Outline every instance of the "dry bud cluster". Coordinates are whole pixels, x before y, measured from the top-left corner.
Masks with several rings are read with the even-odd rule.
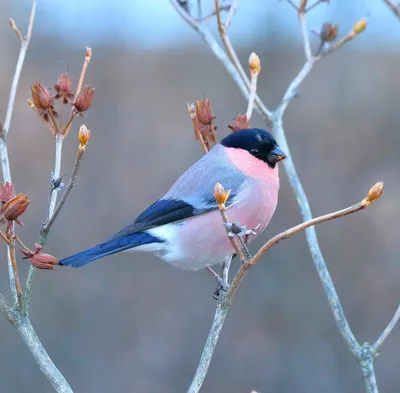
[[[30,202],[28,196],[22,193],[17,195],[15,193],[15,189],[12,183],[7,182],[0,184],[0,196],[1,206],[0,211],[1,217],[0,222],[7,223],[7,227],[6,232],[9,233],[12,225],[14,221],[21,225],[23,223],[18,219],[25,211]]]
[[[66,73],[62,73],[58,78],[57,82],[53,86],[55,92],[54,94],[46,87],[42,83],[37,82],[31,87],[32,99],[28,101],[29,106],[34,110],[54,135],[67,135],[72,122],[76,116],[84,116],[83,113],[87,111],[91,106],[95,90],[86,85],[80,90],[76,96],[72,91],[72,79],[70,75]],[[56,109],[55,104],[56,100],[60,100],[61,104],[71,106],[70,114],[67,123],[64,125],[57,121],[60,117]]]
[[[30,250],[25,248],[21,249],[21,253],[24,255],[23,259],[28,259],[31,265],[37,268],[47,270],[55,270],[55,266],[58,264],[58,259],[48,254],[41,252],[42,248],[39,244],[35,243],[34,251],[33,252]]]

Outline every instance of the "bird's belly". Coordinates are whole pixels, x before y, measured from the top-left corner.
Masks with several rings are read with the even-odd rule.
[[[227,256],[235,252],[233,247],[229,240],[219,211],[215,210],[183,221],[179,223],[168,224],[148,231],[151,235],[165,240],[164,247],[156,252],[158,256],[167,262],[182,269],[195,270],[222,263]],[[250,242],[262,233],[271,220],[277,204],[277,193],[270,187],[249,187],[247,192],[242,192],[240,199],[227,209],[227,213],[229,222],[245,225],[247,229],[252,229],[257,233],[248,237]]]

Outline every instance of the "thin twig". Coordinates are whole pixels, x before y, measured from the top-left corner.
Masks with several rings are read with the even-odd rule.
[[[299,12],[299,20],[301,28],[304,46],[304,50],[305,56],[307,61],[310,61],[312,58],[312,53],[311,48],[310,39],[307,28],[307,24],[305,14],[305,12]]]
[[[35,17],[36,7],[36,0],[32,0],[32,5],[27,32],[26,36],[21,41],[21,46],[14,75],[10,92],[6,115],[3,128],[3,132],[6,137],[8,133],[10,128],[10,127],[14,106],[15,98],[19,80],[24,62],[27,51],[30,41]],[[14,32],[16,30],[13,28]],[[4,177],[4,171],[3,174]]]
[[[50,119],[52,126],[53,131],[54,129],[54,135],[55,133],[56,137],[59,132],[59,126],[57,122],[53,113],[52,108],[49,108],[48,113],[48,115]],[[43,117],[42,115],[41,117]]]
[[[237,9],[238,5],[238,0],[232,0],[226,20],[224,26],[225,24],[225,29],[228,29],[235,13]]]
[[[55,220],[60,212],[66,201],[75,183],[81,160],[82,160],[85,150],[80,146],[75,160],[74,165],[70,179],[62,196],[59,202],[52,215],[49,219],[43,226],[40,233],[39,243],[44,242]]]
[[[200,16],[200,14],[198,14],[198,18],[195,20],[198,22],[205,22],[209,21],[212,17],[216,15],[216,10],[213,10],[207,15],[203,17],[204,16]],[[223,5],[225,6],[220,7],[220,11],[229,11],[231,7],[229,6],[231,5]]]
[[[305,12],[309,12],[310,11],[320,4],[328,1],[324,0],[316,0],[315,3],[309,6],[305,9]]]
[[[250,84],[247,86],[240,76],[235,66],[231,62],[228,56],[204,24],[198,23],[180,6],[177,0],[169,0],[178,13],[188,24],[191,27],[198,33],[200,37],[210,48],[214,54],[220,61],[234,80],[242,94],[247,98],[248,98]],[[257,95],[255,99],[256,108],[265,119],[270,126],[272,125],[269,115],[273,115],[272,114]]]
[[[12,322],[14,318],[12,316],[12,308],[7,302],[6,298],[0,292],[0,311],[7,317],[10,322]]]
[[[22,292],[19,278],[18,267],[16,261],[15,247],[15,243],[16,242],[12,241],[12,245],[9,248],[11,262],[11,266],[12,266],[15,283],[15,287],[17,295],[17,302],[18,310],[22,310],[23,305],[22,296]]]
[[[203,135],[199,129],[198,124],[198,122],[196,116],[196,111],[193,104],[188,103],[187,106],[192,122],[195,135],[196,139],[198,139],[205,153],[208,153],[208,148],[204,140]]]
[[[400,9],[399,5],[397,5],[391,0],[383,0],[391,10],[399,19],[400,21]]]
[[[23,313],[28,314],[29,312],[30,302],[32,290],[36,269],[34,266],[30,265],[25,285],[25,289],[23,305]],[[64,136],[58,132],[55,136],[55,157],[53,175],[53,179],[57,179],[61,173],[61,169],[62,151]],[[50,200],[48,214],[48,219],[53,215],[57,199],[58,190],[52,188],[50,195]],[[43,240],[42,244],[39,239],[39,244],[43,246],[44,242]]]
[[[60,212],[66,201],[75,183],[81,160],[83,156],[85,150],[80,148],[79,148],[70,179],[67,186],[57,206],[51,213],[51,214],[46,222],[41,228],[39,239],[37,244],[44,245],[48,234],[55,220]],[[25,314],[29,313],[29,305],[30,301],[33,282],[36,269],[32,266],[30,266],[26,283],[26,288],[24,296],[24,312]]]
[[[87,69],[91,59],[92,53],[92,52],[91,48],[87,47],[86,50],[85,57],[80,76],[78,82],[75,96],[74,101],[75,102],[82,88]],[[73,120],[69,121],[63,133],[64,133],[65,137],[69,132],[71,127],[72,121]],[[72,118],[75,110],[75,108],[72,104],[70,119]]]
[[[10,246],[11,244],[10,240],[7,237],[0,229],[0,236],[6,243],[6,244]]]
[[[399,306],[396,311],[391,320],[387,326],[377,340],[372,346],[372,350],[373,354],[378,354],[380,350],[381,347],[389,335],[396,325],[400,318],[400,306]]]
[[[58,133],[55,137],[55,161],[53,174],[53,178],[59,178],[61,171],[62,149],[64,137],[69,133],[74,115],[75,108],[72,106],[69,120],[62,133]],[[47,222],[51,222],[51,224],[46,232],[43,232],[43,226],[42,228],[38,242],[42,247],[44,244],[51,226],[64,203],[66,198],[69,194],[70,190],[66,190],[62,198],[62,204],[56,208],[56,206],[58,191],[54,188],[51,192],[48,216]],[[25,287],[24,302],[24,313],[29,314],[29,306],[36,268],[31,265],[29,269]],[[91,59],[92,53],[91,48],[86,48],[85,57],[80,76],[78,82],[75,97],[75,101],[82,88],[87,69]],[[55,210],[58,210],[56,216],[54,217]],[[80,167],[78,162],[78,167],[76,170]]]
[[[235,237],[228,236],[229,241],[231,242],[232,246],[236,252],[242,262],[246,260],[246,258],[240,247],[237,243]],[[228,216],[227,216],[225,204],[218,204],[218,205],[222,220],[224,224],[228,224],[229,222]],[[229,233],[229,228],[225,227],[227,234]]]
[[[13,29],[17,36],[20,41],[24,40],[23,39],[22,35],[20,31],[13,18],[10,18],[9,20],[9,24],[12,29]]]
[[[251,89],[251,83],[234,49],[229,37],[227,33],[227,26],[222,23],[219,10],[219,0],[215,0],[216,15],[217,17],[218,30],[225,49],[227,55],[243,82],[246,87],[246,91],[249,92]],[[272,113],[267,109],[260,98],[256,94],[255,98],[255,102],[259,105],[263,106],[264,111],[268,114],[268,117],[271,117]],[[198,31],[200,26],[192,23],[192,26]]]
[[[60,178],[61,172],[62,150],[64,137],[62,134],[58,133],[55,137],[55,153],[54,168],[52,176],[54,180]],[[48,218],[52,217],[55,207],[57,198],[58,190],[54,188],[51,191],[49,207],[48,214]]]
[[[51,383],[57,392],[62,393],[72,393],[72,390],[65,379],[51,360],[33,329],[29,320],[26,316],[23,316],[19,310],[15,310],[8,305],[4,297],[0,293],[0,309],[14,326],[20,334],[34,358],[39,365],[41,370]],[[27,50],[31,39],[35,16],[36,6],[36,0],[33,0],[27,31],[27,33],[21,41],[21,46],[13,79],[8,103],[5,121],[0,137],[0,152],[3,177],[4,182],[11,182],[11,175],[6,138],[9,133],[18,84]],[[12,247],[7,247],[10,281],[13,299],[17,299],[19,306],[20,302],[17,293],[15,279],[12,268],[12,264],[15,263],[14,244],[14,238]]]
[[[295,234],[315,225],[331,220],[339,218],[362,210],[370,206],[372,202],[365,199],[356,204],[345,209],[333,212],[301,223],[285,231],[280,233],[272,238],[263,245],[249,262],[242,264],[229,289],[222,299],[218,301],[215,316],[207,338],[199,364],[189,389],[187,393],[198,393],[205,379],[210,362],[214,351],[225,319],[230,307],[233,298],[237,291],[240,284],[252,266],[256,264],[265,253],[282,240],[287,239]]]
[[[294,3],[292,0],[287,0],[287,3],[293,7],[298,13],[299,9]]]
[[[6,139],[10,129],[16,94],[20,77],[30,40],[35,17],[36,5],[36,0],[33,0],[31,10],[27,32],[25,38],[21,40],[21,46],[15,70],[11,87],[4,124],[0,136],[0,148],[1,164],[3,177],[3,181],[12,183],[11,172]],[[18,304],[18,294],[16,286],[16,278],[14,274],[11,248],[8,245],[7,249],[8,269],[11,293],[15,304]],[[19,35],[22,35],[14,23],[14,27],[12,24],[11,26],[15,32],[19,31]]]
[[[221,277],[224,281],[228,283],[229,276],[229,272],[231,264],[233,257],[233,255],[228,255],[230,256],[227,256],[222,265],[221,272]]]
[[[248,105],[246,113],[247,120],[250,122],[254,106],[254,104],[257,88],[257,83],[259,74],[261,69],[261,65],[259,57],[253,52],[249,58],[249,66],[251,78],[251,83],[248,102]]]
[[[331,220],[343,217],[353,213],[357,212],[366,208],[372,204],[367,199],[363,199],[363,200],[356,204],[344,209],[331,213],[308,220],[310,221],[303,222],[275,236],[263,245],[253,257],[249,263],[254,266],[268,250],[269,251],[271,248],[282,240],[286,239],[294,235],[294,234],[304,230],[309,227]]]

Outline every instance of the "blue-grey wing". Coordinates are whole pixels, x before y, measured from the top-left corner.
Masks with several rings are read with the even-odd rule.
[[[220,156],[222,152],[214,151],[223,148],[217,144],[213,149],[199,160],[182,175],[165,195],[164,197],[157,201],[140,214],[133,223],[129,225],[113,236],[118,237],[186,219],[195,216],[217,209],[218,207],[214,197],[214,189],[217,182],[221,183],[226,190],[231,189],[231,194],[227,204],[228,207],[235,203],[235,198],[243,184],[245,180],[245,176],[233,167],[227,164],[227,160]]]

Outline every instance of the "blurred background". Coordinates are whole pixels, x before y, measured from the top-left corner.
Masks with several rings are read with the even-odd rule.
[[[25,226],[18,230],[27,244],[33,245],[46,214],[54,150],[53,137],[27,105],[31,85],[38,81],[52,87],[60,73],[67,71],[77,80],[87,45],[94,51],[85,82],[96,88],[95,100],[84,121],[93,133],[73,192],[49,235],[45,251],[61,258],[104,240],[136,217],[149,204],[161,196],[182,172],[203,154],[195,139],[185,104],[206,95],[216,111],[219,139],[228,133],[227,126],[238,113],[246,111],[246,102],[218,60],[174,11],[168,1],[67,1],[39,0],[33,35],[19,85],[9,141],[13,180],[18,192],[27,193],[32,201],[23,218]],[[400,24],[381,0],[338,0],[317,7],[309,16],[310,30],[327,21],[339,24],[339,35],[347,33],[357,19],[368,17],[368,29],[355,40],[317,65],[299,91],[300,97],[292,102],[283,121],[298,171],[316,216],[358,202],[376,181],[385,181],[385,196],[367,211],[317,226],[321,246],[352,328],[360,342],[375,340],[391,318],[400,301],[399,183],[400,115],[399,106]],[[195,370],[214,314],[215,302],[211,296],[216,285],[206,271],[182,272],[149,255],[137,254],[113,255],[81,269],[60,268],[55,272],[37,272],[31,308],[32,323],[48,352],[76,392],[95,393],[121,392],[164,393],[186,392]],[[302,233],[274,247],[245,280],[236,297],[224,327],[202,391],[210,393],[231,392],[327,393],[364,392],[362,373],[338,332]],[[274,108],[304,61],[296,12],[284,1],[242,1],[230,29],[231,38],[244,65],[253,50],[261,57],[262,66],[258,92],[270,108]],[[12,393],[53,391],[13,327],[4,318],[0,323],[1,344],[0,369],[0,392]],[[24,33],[30,10],[30,1],[1,0],[0,5],[0,114],[3,119],[20,44],[7,23],[11,15]],[[400,333],[398,325],[385,344],[375,367],[382,392],[397,393],[400,387],[398,372]],[[283,171],[279,207],[268,230],[252,249],[274,234],[301,221],[295,199]],[[65,143],[61,173],[70,175],[77,147],[78,119]],[[5,247],[1,245],[4,254],[0,277],[1,292],[9,294]],[[21,278],[26,276],[28,263],[19,259]],[[252,125],[264,127],[262,119],[255,114]],[[203,2],[204,14],[211,10],[213,2]],[[214,33],[216,24],[214,19],[208,23]],[[319,44],[312,35],[313,49]]]

